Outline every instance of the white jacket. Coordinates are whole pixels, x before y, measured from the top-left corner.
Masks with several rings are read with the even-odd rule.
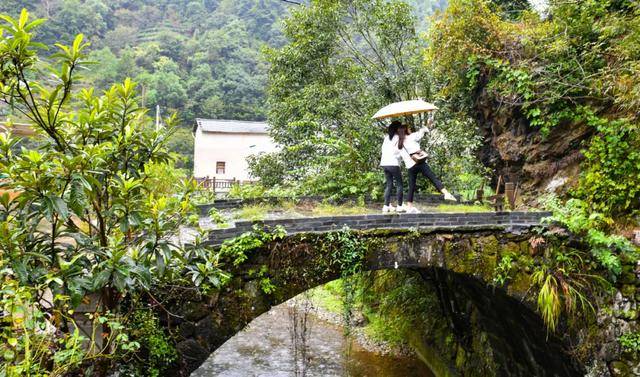
[[[400,155],[407,169],[411,168],[417,163],[411,158],[410,154],[418,152],[421,148],[420,141],[428,131],[428,127],[423,127],[417,131],[406,136],[405,138],[403,147],[400,151]]]
[[[398,135],[394,135],[392,139],[389,139],[389,135],[385,135],[383,143],[381,149],[381,157],[380,166],[400,166],[400,150],[398,149],[398,145],[399,139]]]

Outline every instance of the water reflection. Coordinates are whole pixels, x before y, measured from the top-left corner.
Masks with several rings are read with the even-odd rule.
[[[286,306],[280,305],[256,319],[243,331],[235,336],[218,349],[192,376],[201,377],[219,376],[228,377],[288,377],[296,375],[296,369],[293,363],[289,314]],[[319,319],[311,313],[308,322],[308,328],[306,376],[310,377],[314,376],[323,377],[339,376],[368,377],[372,376],[389,377],[432,377],[433,375],[425,365],[415,359],[384,356],[369,352],[352,343],[347,357],[344,349],[347,345],[341,328]]]

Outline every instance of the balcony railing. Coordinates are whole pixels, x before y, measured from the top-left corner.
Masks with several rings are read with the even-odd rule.
[[[222,179],[214,177],[203,177],[197,178],[196,176],[195,180],[200,187],[204,190],[212,191],[215,193],[226,193],[230,190],[233,185],[238,184],[250,184],[255,182],[253,181],[243,181],[235,179]]]

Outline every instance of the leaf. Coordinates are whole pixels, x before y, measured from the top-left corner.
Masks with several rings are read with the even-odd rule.
[[[104,270],[100,271],[96,276],[95,274],[92,284],[92,290],[96,291],[100,289],[105,286],[108,282],[111,275],[111,270],[107,269],[109,270]]]
[[[27,22],[29,17],[29,14],[25,7],[23,8],[20,15],[18,22],[18,27],[19,29],[23,29]]]
[[[69,211],[66,202],[62,199],[56,196],[51,197],[53,208],[58,215],[63,219],[67,219],[69,215]]]
[[[42,18],[38,19],[37,19],[31,22],[27,25],[24,27],[25,31],[31,31],[31,29],[33,29],[37,27],[46,21],[46,19]]]

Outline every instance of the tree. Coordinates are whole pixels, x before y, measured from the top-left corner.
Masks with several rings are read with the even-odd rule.
[[[273,156],[265,156],[265,162],[278,158],[284,167],[269,172],[284,172],[281,177],[262,177],[271,182],[278,181],[285,184],[302,181],[307,190],[338,195],[377,195],[382,177],[378,170],[379,149],[383,134],[382,127],[373,124],[370,118],[378,108],[391,102],[422,97],[431,98],[430,79],[422,61],[421,44],[415,29],[416,21],[409,6],[399,1],[342,1],[318,0],[297,9],[285,21],[283,33],[289,42],[281,48],[269,50],[268,57],[270,64],[268,96],[270,132],[274,140],[284,148]],[[460,157],[476,141],[473,137],[464,139],[469,133],[459,132],[452,145]],[[465,127],[473,133],[473,127],[460,123],[457,127]],[[457,155],[450,150],[448,155]]]
[[[0,100],[33,125],[40,137],[38,148],[15,150],[17,140],[7,134],[0,135],[0,171],[4,177],[0,199],[0,268],[3,311],[0,349],[6,357],[0,369],[2,375],[25,375],[60,374],[81,366],[86,355],[95,366],[94,373],[105,375],[111,361],[128,355],[140,346],[130,342],[122,323],[127,321],[128,305],[123,298],[134,296],[144,300],[151,285],[169,281],[178,284],[193,265],[188,261],[204,263],[205,254],[194,254],[175,241],[180,225],[189,221],[192,209],[189,199],[193,186],[190,182],[177,183],[167,142],[173,131],[170,118],[165,120],[166,126],[156,127],[141,106],[132,81],[128,79],[98,96],[92,88],[76,89],[78,73],[85,65],[87,44],[80,33],[70,46],[61,45],[46,63],[38,58],[42,45],[34,40],[35,32],[43,20],[29,21],[28,12],[24,9],[17,20],[4,15],[0,40]],[[74,332],[72,312],[86,295],[94,292],[101,296],[93,319],[105,338],[104,344],[91,337],[89,350],[82,349],[83,337]],[[18,331],[11,327],[25,320],[26,313],[34,318]],[[42,331],[49,320],[59,331],[51,333]],[[52,301],[44,305],[43,293],[52,292]],[[219,270],[208,260],[208,271],[216,275]],[[93,360],[104,353],[114,353],[108,358]],[[96,348],[101,344],[112,345],[104,349]]]

